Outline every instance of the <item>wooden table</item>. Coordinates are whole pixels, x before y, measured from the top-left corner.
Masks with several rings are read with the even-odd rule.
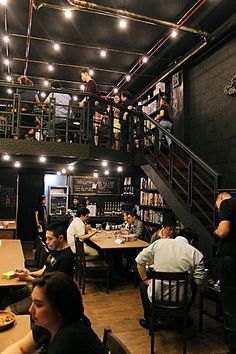
[[[16,320],[14,325],[8,329],[4,331],[0,332],[0,353],[9,346],[15,343],[23,337],[29,332],[31,328],[30,323],[30,315],[18,315],[17,317],[16,315]]]
[[[10,271],[14,271],[17,268],[24,268],[24,256],[20,240],[7,240],[3,239],[5,240],[0,240],[0,287],[9,286],[21,286],[26,284],[25,282],[17,280],[19,279],[17,278],[7,279],[3,279],[2,277],[2,273]]]
[[[15,238],[16,230],[16,224],[15,220],[0,220],[0,239],[13,239]]]
[[[140,249],[145,248],[150,245],[146,242],[142,240],[138,239],[134,241],[130,241],[120,244],[116,243],[115,240],[117,235],[121,235],[122,236],[118,231],[101,231],[103,232],[99,232],[90,238],[90,241],[96,245],[98,247],[103,250],[107,250],[126,249]]]

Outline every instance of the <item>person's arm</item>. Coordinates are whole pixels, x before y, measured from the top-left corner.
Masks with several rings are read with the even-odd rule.
[[[33,213],[35,214],[35,219],[37,226],[41,226],[40,225],[38,217],[39,212],[37,210]]]
[[[144,230],[145,230],[143,222],[142,222],[139,220],[137,220],[137,224],[134,226],[136,226],[135,229],[135,234],[136,234],[138,238],[142,238],[143,234],[144,234]]]
[[[24,281],[31,282],[37,277],[41,277],[43,274],[46,268],[45,264],[42,269],[32,272],[26,271],[18,272],[17,274],[17,278],[18,276],[19,280]]]
[[[145,266],[141,264],[137,263],[137,267],[139,275],[142,281],[147,285],[151,284],[150,283],[150,279],[148,279],[146,270],[146,266]]]
[[[37,343],[34,340],[33,335],[31,330],[27,335],[26,335],[20,340],[14,344],[10,346],[1,352],[1,354],[29,354],[34,353],[37,347]]]
[[[160,121],[164,115],[165,111],[164,110],[160,110],[160,112],[155,118],[155,120]]]
[[[227,220],[224,220],[220,222],[217,228],[214,233],[215,233],[216,237],[217,235],[218,237],[223,239],[227,237],[230,232],[231,224],[231,222]]]
[[[207,284],[207,280],[205,267],[203,255],[197,250],[196,249],[194,256],[194,260],[195,264],[194,268],[193,277],[194,282],[199,286],[204,286]]]
[[[94,235],[99,231],[97,230],[95,230],[91,232],[90,233],[79,236],[79,239],[83,241],[87,239],[88,239]]]

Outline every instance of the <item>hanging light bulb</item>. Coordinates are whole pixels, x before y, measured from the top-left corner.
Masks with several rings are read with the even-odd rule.
[[[148,62],[148,58],[149,57],[145,56],[142,58],[142,61],[144,64]]]
[[[47,160],[45,156],[40,156],[39,159],[40,162],[45,163],[46,161]]]
[[[115,87],[113,90],[114,94],[117,94],[118,92],[118,88]]]
[[[122,29],[126,29],[127,27],[127,20],[123,18],[119,20],[119,27]]]
[[[128,73],[128,76],[127,74],[125,78],[127,82],[129,82],[131,78],[131,77]]]
[[[64,14],[67,19],[72,18],[72,11],[70,10],[66,10],[65,9]]]
[[[3,155],[3,160],[8,161],[10,160],[10,157],[7,153]]]
[[[58,43],[54,43],[53,46],[53,47],[55,51],[59,51],[60,49],[60,45]]]
[[[51,73],[54,69],[54,66],[51,64],[48,65],[48,69]]]
[[[107,55],[107,54],[106,50],[101,50],[100,53],[101,58],[102,57],[106,57]]]
[[[172,30],[171,35],[172,38],[176,38],[178,34],[177,30]]]
[[[44,86],[47,86],[45,87],[49,86],[49,81],[48,80],[44,80]]]
[[[73,165],[69,165],[68,168],[69,171],[73,171],[74,170],[74,166]]]
[[[12,94],[13,92],[14,91],[10,88],[8,88],[7,91],[8,94]]]
[[[5,58],[3,62],[4,62],[4,64],[8,66],[10,64],[10,60],[6,58]]]
[[[66,173],[66,169],[64,167],[61,171],[61,173],[65,174]]]
[[[118,166],[117,168],[117,172],[122,172],[123,171],[123,167],[122,166]]]
[[[89,70],[89,75],[92,76],[94,75],[94,70],[92,69]]]
[[[46,93],[45,92],[41,92],[40,95],[43,99],[44,98],[46,97]]]
[[[3,39],[3,42],[8,43],[9,43],[10,39],[8,35],[4,35],[2,39]]]
[[[73,101],[77,101],[78,100],[78,96],[74,95],[73,97]]]
[[[109,175],[110,171],[109,173],[109,170],[105,170],[104,173],[105,175]]]
[[[9,75],[6,76],[6,81],[11,82],[12,81],[12,77]]]
[[[80,88],[83,92],[85,90],[85,86],[86,85],[82,84],[81,83]]]
[[[98,172],[94,172],[93,175],[94,178],[98,178],[99,174],[98,176]]]
[[[21,165],[22,164],[18,161],[17,160],[14,164],[14,167],[19,168]]]

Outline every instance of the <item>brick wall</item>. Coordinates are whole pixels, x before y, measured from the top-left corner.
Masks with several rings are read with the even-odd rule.
[[[189,147],[212,167],[222,174],[222,186],[225,188],[236,188],[236,97],[225,96],[223,92],[225,87],[236,73],[236,38],[232,36],[226,43],[185,72],[185,116],[184,120],[185,132],[185,142]]]

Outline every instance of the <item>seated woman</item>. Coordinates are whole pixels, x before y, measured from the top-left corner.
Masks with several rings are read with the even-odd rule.
[[[81,295],[75,282],[65,274],[60,272],[46,274],[35,281],[32,296],[32,304],[30,308],[30,312],[35,325],[31,331],[23,338],[3,351],[2,354],[7,354],[34,353],[36,349],[41,348],[40,353],[55,354],[63,354],[67,353],[74,354],[105,354],[102,344],[90,326],[90,322],[84,314],[84,310]]]

